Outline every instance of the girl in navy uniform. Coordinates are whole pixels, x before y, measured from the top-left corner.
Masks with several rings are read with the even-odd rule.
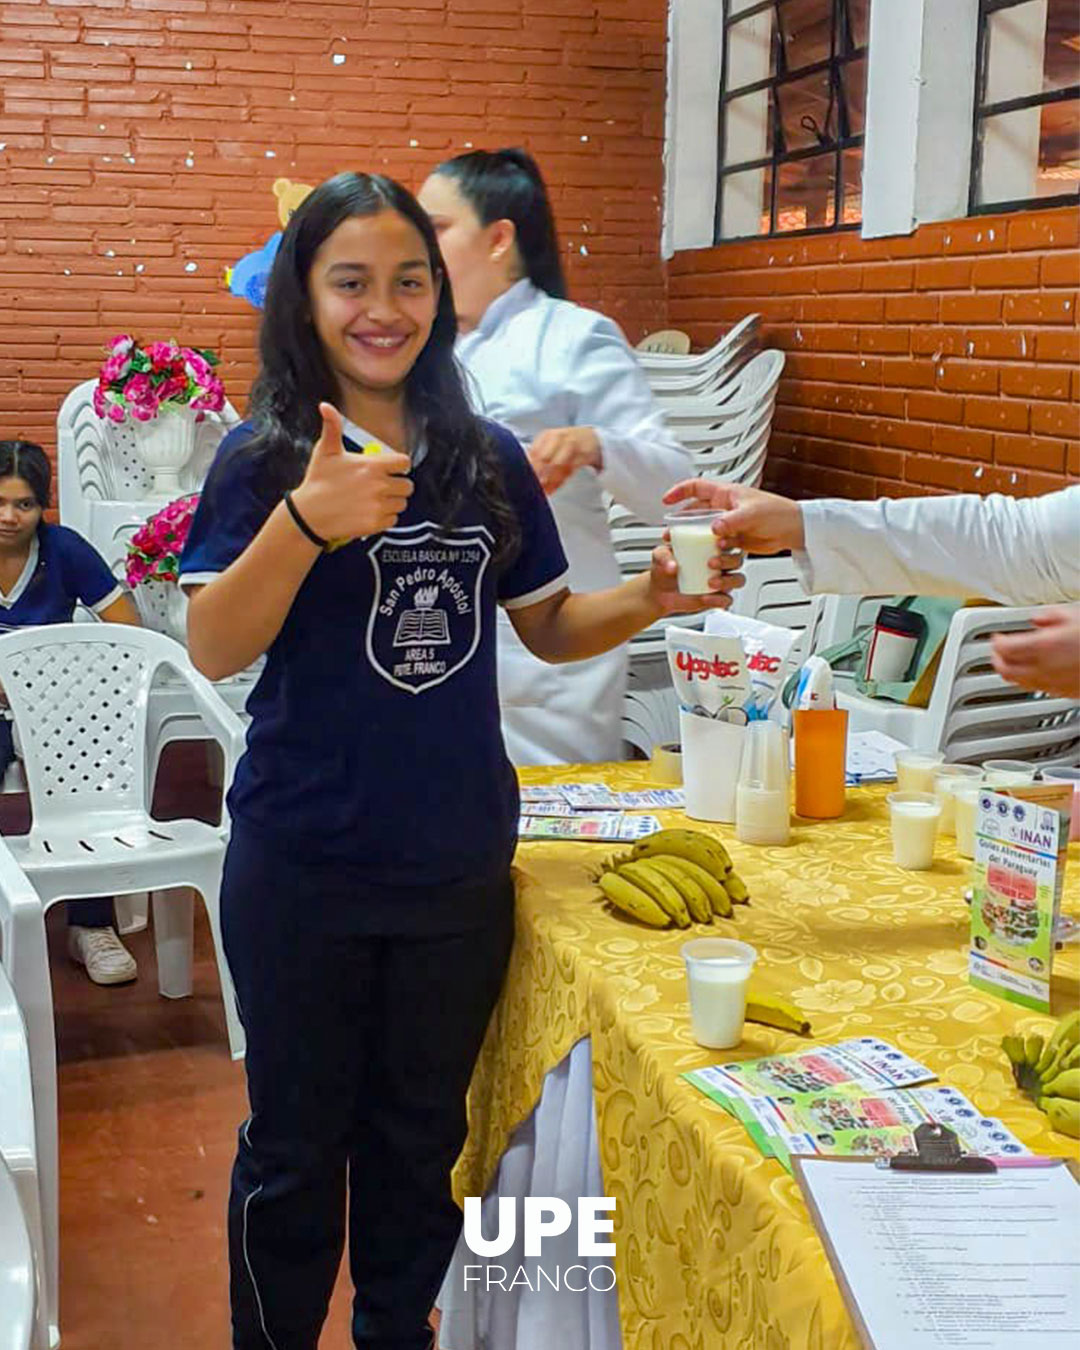
[[[106,621],[139,625],[138,613],[96,549],[76,532],[63,526],[46,524],[42,517],[50,499],[51,463],[39,445],[21,440],[0,441],[0,632],[14,628],[72,621],[76,603],[81,603]],[[67,902],[69,952],[73,960],[84,966],[93,982],[109,985],[136,979],[137,963],[116,935],[111,898]],[[0,779],[14,758],[13,723],[6,717],[0,718]]]
[[[667,611],[728,604],[729,577],[705,600],[678,595],[670,551],[659,549],[651,573],[605,592],[572,596],[555,524],[537,478],[512,434],[472,415],[453,358],[455,310],[430,221],[407,191],[384,177],[343,173],[309,195],[286,229],[269,283],[250,420],[226,437],[208,477],[180,568],[189,592],[189,652],[211,679],[243,669],[265,652],[267,665],[251,698],[248,745],[229,794],[232,830],[221,895],[224,938],[246,1033],[250,1116],[241,1128],[229,1209],[233,1346],[249,1350],[316,1350],[348,1227],[355,1344],[367,1350],[428,1350],[428,1315],[461,1226],[448,1178],[465,1136],[465,1091],[511,949],[518,788],[500,736],[493,625],[500,604],[528,646],[549,661],[579,660],[616,645]]]

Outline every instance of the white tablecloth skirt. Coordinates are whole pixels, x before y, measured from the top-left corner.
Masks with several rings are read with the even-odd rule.
[[[592,1090],[590,1041],[586,1038],[576,1044],[567,1058],[546,1076],[537,1110],[516,1132],[500,1164],[495,1183],[483,1202],[483,1235],[491,1240],[498,1229],[498,1199],[512,1197],[517,1203],[517,1235],[514,1247],[499,1257],[480,1257],[470,1252],[461,1238],[437,1301],[442,1313],[439,1350],[621,1350],[616,1289],[601,1293],[588,1287],[588,1275],[577,1269],[570,1278],[575,1285],[587,1285],[584,1293],[550,1287],[557,1267],[586,1266],[586,1271],[614,1263],[610,1257],[578,1257],[574,1237],[579,1196],[604,1196]],[[576,1220],[565,1237],[544,1239],[541,1258],[524,1258],[521,1201],[526,1196],[557,1196],[569,1203]],[[495,1265],[506,1269],[505,1288],[485,1288],[487,1272]],[[603,1289],[610,1277],[597,1269],[594,1281]],[[538,1265],[548,1274],[548,1280],[537,1276]],[[520,1266],[525,1272],[511,1289]]]

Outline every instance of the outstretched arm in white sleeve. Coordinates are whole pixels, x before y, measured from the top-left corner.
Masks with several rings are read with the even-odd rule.
[[[642,370],[617,325],[597,313],[568,360],[567,389],[575,410],[574,426],[544,431],[534,439],[527,454],[544,488],[549,495],[581,467],[596,469],[603,488],[644,522],[657,523],[662,519],[664,492],[693,472],[692,457],[670,434]]]

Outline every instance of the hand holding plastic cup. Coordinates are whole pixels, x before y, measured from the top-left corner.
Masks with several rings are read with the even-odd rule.
[[[941,808],[939,800],[933,793],[917,792],[896,792],[888,796],[894,860],[897,866],[905,870],[929,870],[933,865],[934,849]]]
[[[687,943],[681,949],[686,966],[693,1037],[700,1045],[714,1049],[728,1049],[738,1045],[742,1037],[748,981],[758,954],[753,947],[740,941],[716,938],[700,938]]]
[[[669,513],[664,517],[678,570],[678,590],[685,595],[711,595],[710,580],[715,573],[709,566],[710,559],[719,552],[719,542],[713,530],[713,523],[723,515],[723,511],[698,506]]]

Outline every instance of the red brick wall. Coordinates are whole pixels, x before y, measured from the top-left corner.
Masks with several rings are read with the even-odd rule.
[[[658,256],[664,85],[665,7],[648,0],[125,0],[26,0],[0,9],[0,436],[24,435],[52,445],[58,404],[74,384],[95,374],[105,337],[130,328],[148,340],[171,336],[221,352],[228,393],[242,407],[251,377],[254,312],[224,289],[223,270],[278,228],[271,182],[280,175],[312,184],[345,167],[378,169],[417,187],[432,164],[466,147],[524,143],[538,156],[552,186],[574,296],[617,317],[633,338],[664,321],[665,284]]]
[[[1053,209],[924,226],[911,236],[865,242],[853,233],[735,243],[676,255],[669,267],[669,320],[707,346],[728,323],[753,310],[765,316],[764,341],[788,354],[779,395],[768,481],[795,495],[892,496],[942,490],[1041,492],[1080,475],[1080,335],[1076,326],[1080,269],[1076,210]]]

